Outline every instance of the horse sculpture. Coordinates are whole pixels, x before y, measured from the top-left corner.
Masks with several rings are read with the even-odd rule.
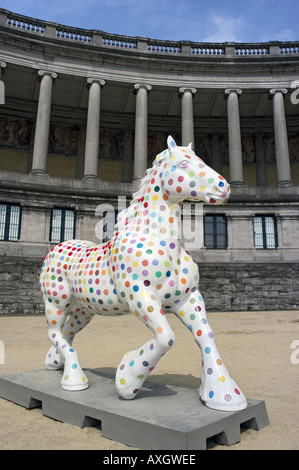
[[[200,201],[215,205],[224,203],[229,198],[229,186],[223,177],[209,167],[192,151],[191,146],[179,147],[170,135],[167,140],[168,148],[157,156],[151,169],[147,170],[138,190],[133,196],[130,206],[119,214],[113,237],[108,243],[96,245],[87,241],[73,240],[64,242],[52,248],[45,258],[40,278],[48,326],[48,336],[53,345],[46,356],[46,368],[50,370],[64,369],[61,382],[62,388],[69,391],[82,390],[88,387],[88,380],[80,364],[77,353],[72,345],[75,334],[87,325],[95,314],[108,315],[132,312],[154,333],[154,337],[137,349],[125,354],[118,367],[116,374],[116,388],[122,398],[131,399],[135,397],[145,381],[160,359],[174,344],[175,336],[164,313],[165,308],[170,310],[189,328],[201,350],[202,358],[200,397],[207,407],[219,410],[237,411],[247,407],[246,398],[229,374],[217,349],[212,330],[207,321],[204,301],[198,289],[199,274],[197,265],[182,246],[176,224],[181,216],[181,204],[183,200]]]

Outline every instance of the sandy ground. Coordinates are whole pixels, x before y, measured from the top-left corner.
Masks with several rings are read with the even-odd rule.
[[[241,434],[241,442],[231,447],[217,445],[211,450],[299,450],[298,396],[299,374],[299,317],[299,311],[282,311],[278,312],[254,312],[208,313],[209,322],[213,329],[219,350],[228,369],[247,397],[265,401],[271,425],[259,431],[247,430]],[[42,415],[41,409],[27,410],[6,400],[0,399],[0,450],[47,450],[92,450],[114,450],[131,449],[129,447],[102,437],[101,431],[97,428],[80,428],[55,421]],[[126,351],[137,348],[151,337],[151,332],[132,315],[126,315],[119,317],[97,317],[75,338],[74,345],[79,352],[82,366],[87,369],[99,368],[107,372],[115,372],[118,364]],[[46,322],[43,316],[29,317],[0,317],[0,339],[5,345],[5,364],[0,364],[0,375],[44,368],[44,359],[50,345],[47,336]],[[174,315],[167,314],[169,322],[176,335],[176,342],[172,349],[162,358],[150,377],[150,380],[194,389],[198,389],[200,381],[201,354],[190,333]],[[298,353],[290,345],[296,340]]]

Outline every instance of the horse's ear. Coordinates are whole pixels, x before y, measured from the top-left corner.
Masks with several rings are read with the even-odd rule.
[[[171,153],[169,154],[172,154],[176,146],[176,142],[174,140],[171,136],[168,136],[167,143],[169,152]]]
[[[190,143],[187,148],[189,151],[192,151],[192,143]]]

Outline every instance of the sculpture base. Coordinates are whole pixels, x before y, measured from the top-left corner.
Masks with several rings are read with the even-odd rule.
[[[0,397],[29,409],[41,407],[44,415],[53,419],[81,427],[101,425],[103,437],[134,447],[145,450],[206,450],[210,438],[221,444],[230,446],[240,441],[240,430],[244,428],[259,430],[268,425],[269,421],[265,403],[261,401],[248,399],[248,407],[244,410],[236,412],[222,412],[209,409],[200,402],[198,391],[151,382],[147,382],[134,400],[127,401],[119,397],[115,387],[114,376],[97,370],[85,371],[89,381],[89,388],[83,391],[71,392],[61,390],[61,371],[38,370],[29,372],[0,376]]]

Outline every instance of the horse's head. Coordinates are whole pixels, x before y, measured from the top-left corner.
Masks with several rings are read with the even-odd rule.
[[[174,202],[179,202],[184,200],[201,201],[211,204],[219,205],[227,201],[229,194],[229,185],[225,179],[201,160],[191,149],[191,144],[187,147],[178,147],[173,139],[170,135],[167,140],[168,149],[157,156],[153,166],[158,168],[161,184],[161,190],[168,198]]]

